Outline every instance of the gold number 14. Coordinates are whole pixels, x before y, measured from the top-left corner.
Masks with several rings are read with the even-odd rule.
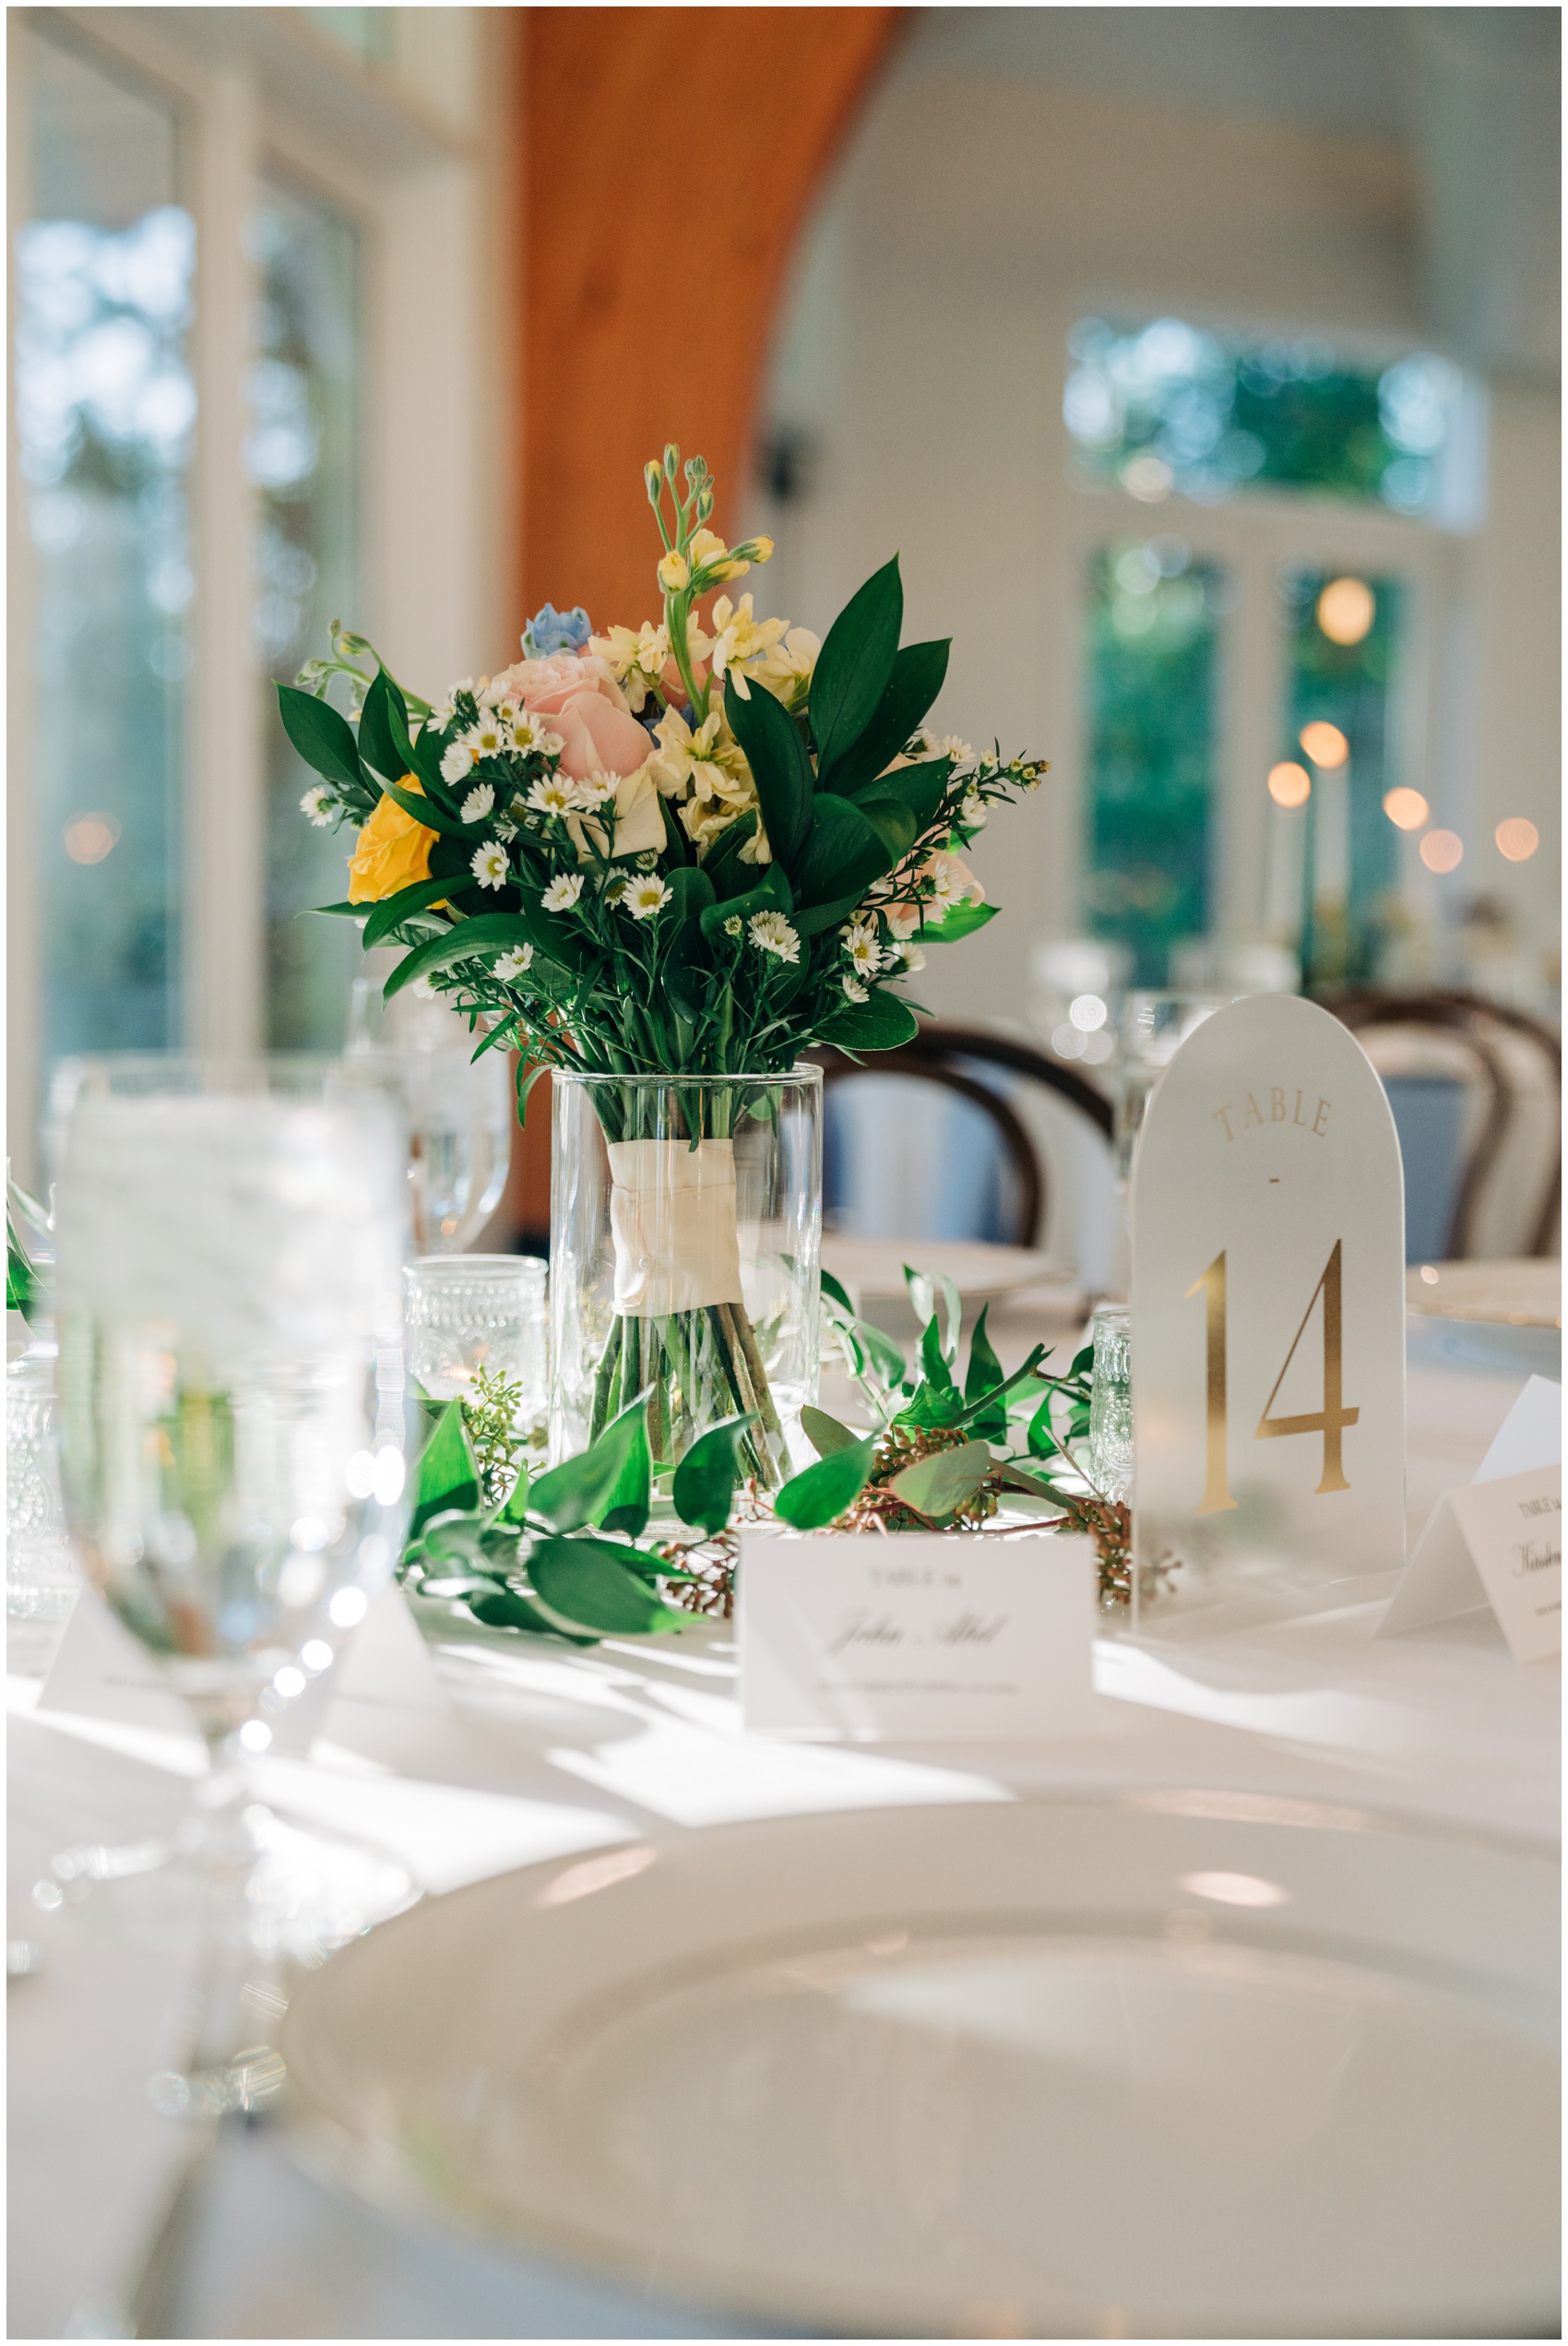
[[[1342,1431],[1359,1421],[1359,1408],[1343,1406],[1342,1294],[1342,1245],[1336,1242],[1254,1431],[1256,1440],[1320,1432],[1324,1447],[1318,1495],[1349,1489],[1342,1463]],[[1206,1296],[1206,1477],[1200,1515],[1234,1508],[1228,1480],[1227,1338],[1226,1255],[1223,1251],[1186,1292],[1189,1298],[1203,1289]],[[1275,1418],[1269,1415],[1320,1294],[1323,1299],[1323,1406],[1315,1411]]]

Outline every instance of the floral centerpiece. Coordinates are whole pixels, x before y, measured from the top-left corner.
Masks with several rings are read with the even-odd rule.
[[[963,854],[992,804],[1039,784],[1043,761],[981,755],[925,727],[947,670],[946,640],[901,646],[902,590],[897,556],[861,587],[822,641],[728,590],[773,551],[766,538],[728,547],[710,527],[715,490],[705,463],[670,447],[645,473],[659,538],[660,620],[594,633],[585,612],[544,607],[524,632],[521,660],[493,677],[461,680],[434,705],[397,684],[364,638],[334,625],[330,653],[279,691],[285,729],[321,780],[302,803],[313,823],[356,828],[347,899],[325,910],[363,920],[363,944],[406,947],[386,992],[417,984],[446,994],[489,1048],[519,1053],[519,1110],[546,1069],[587,1081],[611,1157],[615,1307],[594,1365],[590,1438],[643,1392],[656,1462],[672,1465],[705,1429],[731,1416],[746,1420],[744,1464],[769,1488],[788,1466],[764,1348],[742,1292],[734,1230],[733,1142],[742,1125],[778,1120],[782,1086],[806,1049],[830,1043],[852,1054],[896,1047],[917,1030],[912,1006],[887,989],[922,966],[925,946],[968,936],[994,915]],[[326,697],[336,677],[348,679],[352,723]]]

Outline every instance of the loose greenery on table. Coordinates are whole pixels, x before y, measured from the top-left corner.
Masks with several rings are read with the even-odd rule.
[[[975,1328],[963,1389],[957,1384],[962,1310],[951,1281],[906,1272],[923,1328],[914,1371],[893,1339],[857,1316],[841,1285],[824,1275],[824,1306],[873,1425],[865,1435],[811,1407],[802,1423],[820,1456],[769,1497],[743,1471],[746,1417],[739,1414],[699,1437],[674,1469],[658,1518],[645,1394],[622,1411],[586,1452],[529,1481],[518,1439],[505,1435],[505,1397],[481,1376],[474,1401],[448,1403],[421,1459],[402,1578],[412,1594],[457,1602],[486,1626],[545,1633],[576,1640],[678,1629],[692,1613],[731,1614],[741,1528],[778,1520],[798,1531],[1016,1530],[1029,1526],[1089,1533],[1098,1545],[1101,1608],[1118,1610],[1130,1598],[1129,1510],[1094,1488],[1075,1448],[1088,1431],[1092,1352],[1086,1347],[1063,1373],[1050,1373],[1042,1345],[1008,1376],[988,1340],[984,1310]]]

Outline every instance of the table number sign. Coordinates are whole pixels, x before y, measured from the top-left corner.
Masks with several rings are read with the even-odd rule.
[[[819,1536],[744,1535],[739,1578],[742,1711],[748,1731],[848,1739],[1029,1740],[1091,1731],[1099,1721],[1091,1678],[1097,1580],[1093,1542],[1078,1536],[948,1533]]]
[[[1404,1561],[1404,1227],[1402,1166],[1391,1113],[1376,1074],[1348,1030],[1322,1008],[1294,996],[1241,999],[1205,1020],[1176,1054],[1148,1104],[1132,1182],[1132,1304],[1134,1453],[1134,1621],[1219,1606],[1237,1616],[1349,1600],[1358,1582],[1394,1571]]]

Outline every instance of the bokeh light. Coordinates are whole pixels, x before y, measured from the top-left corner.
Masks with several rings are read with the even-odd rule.
[[[1284,808],[1295,808],[1304,804],[1311,795],[1312,784],[1306,769],[1294,762],[1282,762],[1272,768],[1267,777],[1267,790],[1275,803]]]
[[[121,826],[113,816],[103,813],[92,812],[75,815],[64,828],[63,838],[67,856],[76,863],[85,865],[98,864],[108,856],[121,837]]]
[[[1437,874],[1447,874],[1457,868],[1463,857],[1463,844],[1457,834],[1446,829],[1438,829],[1428,832],[1421,841],[1420,851],[1421,860],[1427,868]]]
[[[1384,811],[1396,827],[1406,831],[1419,830],[1427,823],[1430,816],[1429,803],[1420,792],[1408,787],[1396,787],[1386,792],[1383,802]]]
[[[1347,762],[1349,752],[1348,741],[1339,728],[1324,720],[1315,720],[1304,726],[1299,736],[1300,745],[1313,763],[1325,769],[1336,768]]]
[[[1361,579],[1349,576],[1336,578],[1324,588],[1315,608],[1319,628],[1334,643],[1348,647],[1361,642],[1371,630],[1376,613],[1375,599],[1370,587]]]
[[[1496,844],[1502,854],[1510,862],[1524,862],[1534,854],[1539,844],[1538,829],[1531,821],[1523,817],[1509,817],[1498,824],[1494,834]]]

